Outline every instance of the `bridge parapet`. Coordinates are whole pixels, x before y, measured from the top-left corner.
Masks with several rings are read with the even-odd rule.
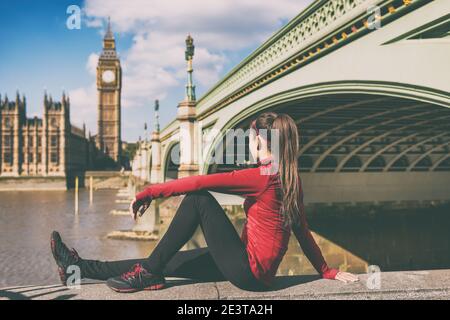
[[[386,1],[382,0],[316,0],[283,28],[270,38],[232,70],[219,82],[214,86],[198,100],[197,113],[203,119],[211,109],[220,105],[228,104],[259,87],[279,77],[282,73],[310,62],[311,58],[315,58],[333,50],[343,44],[355,39],[364,33],[374,30],[377,21],[388,21],[400,16],[406,11],[429,2],[425,0]]]
[[[184,172],[205,173],[210,169],[203,156],[209,156],[222,139],[219,134],[210,147],[203,148],[205,138],[211,130],[221,133],[230,128],[247,127],[250,117],[264,110],[272,110],[289,114],[303,126],[304,148],[301,161],[304,167],[310,163],[312,172],[320,171],[335,172],[354,170],[362,172],[394,167],[398,170],[406,165],[408,171],[432,169],[448,170],[448,155],[441,159],[437,153],[444,152],[441,141],[420,158],[415,156],[416,147],[425,148],[448,132],[441,131],[440,122],[427,128],[433,136],[425,136],[418,126],[431,123],[437,119],[414,119],[414,112],[398,116],[398,126],[393,123],[396,118],[390,118],[394,113],[422,108],[425,114],[437,112],[446,114],[446,110],[435,109],[437,105],[447,107],[449,100],[440,63],[446,59],[445,48],[429,41],[419,44],[412,36],[425,28],[433,27],[444,20],[441,13],[446,1],[415,0],[317,0],[263,44],[227,75],[198,101],[188,106],[180,102],[176,118],[159,133],[159,146],[151,146],[153,182],[184,176]],[[373,122],[378,119],[383,122],[372,123],[362,130],[357,126],[365,120]],[[393,128],[380,133],[378,126],[389,124]],[[401,149],[395,157],[391,155],[391,148]],[[181,161],[177,164],[172,157],[177,154]],[[144,165],[138,163],[137,167],[148,172]],[[324,123],[337,126],[324,129]],[[342,136],[341,142],[332,142]],[[403,119],[411,123],[405,126]]]
[[[325,1],[316,1],[303,11],[288,24],[265,42],[249,56],[238,65],[221,81],[203,96],[198,102],[198,108],[205,110],[248,82],[256,78],[293,55],[297,53],[339,26],[344,24],[352,19],[356,16],[366,12],[368,8],[382,1],[378,0],[329,0]]]

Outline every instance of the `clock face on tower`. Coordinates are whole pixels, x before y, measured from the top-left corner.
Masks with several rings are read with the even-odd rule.
[[[107,70],[102,73],[102,81],[106,83],[110,83],[114,82],[115,78],[115,73],[111,70]]]

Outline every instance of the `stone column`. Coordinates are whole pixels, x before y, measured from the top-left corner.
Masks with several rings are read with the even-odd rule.
[[[155,199],[150,205],[145,214],[141,217],[138,216],[137,221],[135,225],[132,229],[132,231],[137,232],[143,232],[156,235],[159,233],[159,223],[160,219],[159,206],[159,199]]]
[[[159,132],[155,131],[152,133],[151,144],[151,154],[152,160],[150,178],[150,183],[154,184],[157,183],[161,182],[161,145]]]
[[[65,111],[62,112],[61,119],[60,130],[59,135],[60,133],[59,154],[59,172],[62,176],[66,174],[66,139],[67,135],[66,130],[67,130],[66,125]],[[66,107],[62,106],[63,110],[66,109],[64,108]]]
[[[135,174],[137,178],[140,178],[141,174],[141,160],[142,154],[141,156],[142,150],[141,151],[142,146],[140,144],[138,148],[138,150],[136,154],[136,174]]]
[[[30,170],[29,151],[30,153],[29,146],[29,132],[30,127],[28,123],[26,123],[24,127],[22,132],[23,136],[23,140],[24,144],[23,148],[24,150],[24,154],[22,166],[22,171],[24,171],[26,175],[30,175]]]
[[[115,161],[117,161],[120,169],[122,164],[121,153],[121,147],[122,149],[121,142],[121,101],[120,103],[121,97],[121,92],[122,91],[118,90],[115,95],[116,99],[117,110],[115,114],[116,120],[115,118],[116,123],[115,130],[116,130],[115,135]]]
[[[48,121],[47,102],[45,102],[44,105],[44,112],[42,129],[41,144],[41,173],[44,177],[48,175],[48,126]]]
[[[20,150],[21,146],[20,139],[20,131],[19,110],[19,106],[17,102],[16,103],[16,108],[14,113],[13,130],[13,169],[12,174],[16,176],[20,176]]]
[[[189,34],[186,41],[185,59],[187,63],[187,70],[188,79],[186,87],[186,95],[184,100],[178,106],[177,119],[180,125],[179,131],[180,149],[180,159],[174,159],[174,161],[179,160],[178,178],[199,174],[198,173],[198,164],[196,148],[198,147],[198,138],[196,135],[196,128],[197,124],[196,117],[196,102],[195,87],[192,80],[193,70],[193,60],[195,48],[193,39]]]
[[[152,158],[150,178],[150,183],[157,183],[162,182],[161,167],[161,146],[160,137],[159,114],[159,101],[155,99],[154,113],[155,119],[154,130],[152,134],[151,141],[151,158]]]
[[[179,178],[187,176],[198,175],[198,167],[196,147],[198,146],[198,142],[196,126],[197,125],[196,116],[196,101],[184,101],[179,104],[177,117],[180,127],[179,135],[180,145],[180,154],[178,174]]]
[[[34,169],[35,175],[38,175],[38,162],[39,144],[39,138],[38,131],[39,127],[38,122],[36,119],[34,134],[34,143],[33,147],[34,159]]]
[[[144,181],[146,182],[149,181],[149,148],[148,144],[144,142],[144,145],[142,149],[141,158],[141,167],[140,178]]]

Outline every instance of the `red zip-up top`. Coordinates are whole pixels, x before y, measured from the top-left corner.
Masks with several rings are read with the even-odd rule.
[[[258,167],[236,170],[230,172],[186,177],[162,183],[151,185],[137,195],[136,199],[168,197],[203,189],[223,193],[245,196],[244,209],[247,219],[240,237],[246,246],[251,269],[255,277],[267,285],[271,284],[280,263],[288,247],[291,230],[283,226],[282,218],[279,212],[281,204],[279,174],[269,174],[272,165],[272,158],[268,157],[258,162]],[[317,271],[323,278],[334,279],[337,273],[336,269],[329,268],[324,259],[320,250],[310,232],[305,215],[301,214],[299,221],[291,226],[292,230],[298,241],[304,253]],[[300,181],[301,198],[299,204],[303,206],[303,192]]]

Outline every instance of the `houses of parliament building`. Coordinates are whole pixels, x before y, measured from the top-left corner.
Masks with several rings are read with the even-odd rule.
[[[97,136],[87,135],[85,126],[79,128],[71,124],[70,119],[71,106],[69,97],[63,93],[60,101],[56,101],[45,93],[43,100],[43,117],[28,118],[26,113],[27,105],[25,96],[21,95],[17,92],[15,98],[10,101],[6,95],[0,98],[0,177],[67,177],[77,175],[91,169],[108,169],[120,167],[121,161],[121,72],[120,62],[116,53],[115,40],[108,22],[108,28],[103,41],[103,50],[98,61],[97,74],[98,103],[97,107],[98,125]]]
[[[26,99],[17,93],[15,99],[9,102],[8,97],[0,100],[0,131],[1,135],[0,144],[0,176],[16,177],[21,176],[65,176],[69,173],[85,170],[92,165],[93,145],[86,135],[86,130],[75,127],[70,122],[70,100],[63,94],[61,101],[55,101],[45,93],[43,104],[44,110],[43,117],[26,118]]]

